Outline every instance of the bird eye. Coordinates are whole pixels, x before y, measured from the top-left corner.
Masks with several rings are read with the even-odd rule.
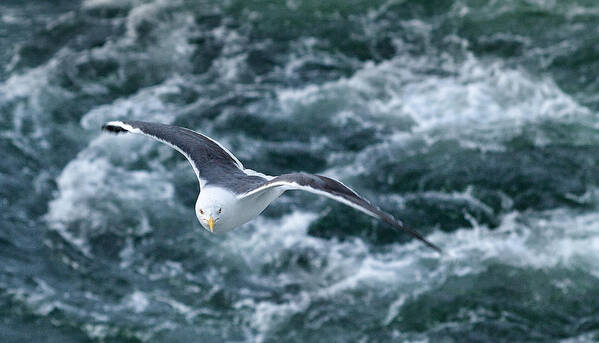
[[[199,210],[200,214],[204,214],[204,211],[201,209]]]
[[[219,208],[218,213],[219,215],[222,211],[222,208]]]

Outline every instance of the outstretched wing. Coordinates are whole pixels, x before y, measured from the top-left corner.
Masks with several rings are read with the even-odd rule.
[[[374,206],[360,196],[348,187],[336,180],[323,176],[304,173],[293,173],[282,175],[274,178],[238,197],[242,198],[257,194],[274,187],[283,187],[288,190],[302,190],[322,195],[343,203],[363,212],[371,216],[381,220],[390,225],[395,229],[405,231],[411,235],[437,251],[441,252],[440,248],[428,241],[418,233],[406,227],[399,221],[394,218],[390,215]]]
[[[185,156],[190,163],[198,179],[201,189],[207,184],[216,184],[239,177],[246,177],[242,163],[229,151],[216,141],[206,136],[194,131],[184,128],[170,125],[137,121],[112,121],[103,125],[102,129],[114,133],[122,133],[127,132],[149,136],[170,146],[178,151]]]

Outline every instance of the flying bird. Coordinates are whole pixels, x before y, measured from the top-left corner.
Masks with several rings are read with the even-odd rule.
[[[240,161],[228,150],[218,142],[204,135],[186,128],[170,125],[138,121],[111,121],[102,126],[103,130],[113,133],[133,133],[147,136],[169,145],[184,155],[191,165],[200,184],[200,191],[195,206],[196,216],[203,227],[212,233],[225,233],[255,218],[273,201],[287,190],[301,190],[325,196],[345,204],[385,222],[397,230],[406,232],[440,253],[441,249],[388,214],[361,197],[354,191],[340,182],[329,177],[301,172],[285,174],[276,177],[263,174],[244,167]]]

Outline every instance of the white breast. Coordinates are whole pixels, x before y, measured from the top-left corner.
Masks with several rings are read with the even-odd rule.
[[[222,209],[214,228],[214,233],[224,233],[232,230],[256,217],[274,200],[285,191],[277,188],[256,195],[240,199],[233,193],[224,188],[208,186],[201,190],[196,203],[196,216],[201,217],[198,213],[200,207],[210,208],[214,207]]]

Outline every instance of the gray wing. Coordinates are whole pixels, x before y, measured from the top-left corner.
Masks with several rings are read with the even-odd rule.
[[[384,222],[390,225],[397,230],[404,231],[416,238],[437,251],[441,252],[440,248],[428,241],[418,233],[406,227],[400,222],[387,213],[374,206],[360,196],[348,187],[336,180],[324,176],[304,173],[291,173],[278,176],[239,196],[241,198],[253,195],[275,187],[283,187],[287,190],[302,190],[317,194],[323,195],[327,197],[343,203],[363,212]]]
[[[237,193],[244,192],[267,180],[267,176],[259,176],[259,174],[244,168],[241,162],[230,152],[218,142],[197,132],[177,126],[139,121],[112,121],[103,125],[102,130],[114,133],[122,133],[127,132],[145,135],[169,145],[185,156],[190,163],[197,177],[201,188],[208,184],[224,186]]]

